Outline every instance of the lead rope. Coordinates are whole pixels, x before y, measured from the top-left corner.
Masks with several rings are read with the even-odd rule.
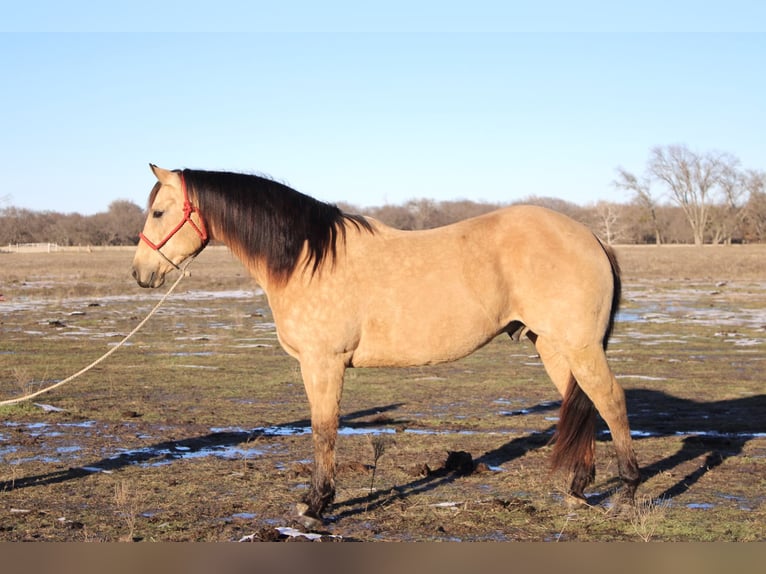
[[[142,328],[145,324],[156,312],[160,308],[184,277],[186,270],[195,257],[192,257],[181,270],[181,274],[159,301],[143,320],[115,346],[109,350],[99,358],[79,371],[65,379],[47,387],[32,393],[17,398],[0,401],[0,406],[10,405],[22,402],[33,398],[48,392],[69,382],[77,378],[93,368],[109,357],[121,347],[137,332]]]

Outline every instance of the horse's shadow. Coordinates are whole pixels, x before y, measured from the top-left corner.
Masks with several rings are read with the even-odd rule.
[[[31,487],[55,484],[83,477],[101,471],[115,471],[130,465],[160,463],[191,456],[201,452],[208,451],[213,455],[228,448],[252,441],[257,438],[279,436],[286,434],[299,434],[310,429],[311,423],[309,419],[301,419],[264,428],[258,428],[251,430],[217,431],[204,435],[177,440],[159,442],[152,445],[125,452],[75,467],[43,474],[17,478],[0,482],[0,492]],[[389,405],[356,411],[343,416],[343,423],[349,426],[361,428],[374,424],[356,420],[372,416],[377,416],[398,409],[403,403],[395,403]]]
[[[631,428],[639,439],[656,437],[683,436],[681,448],[675,453],[641,468],[642,478],[646,480],[659,474],[672,471],[683,463],[704,456],[704,462],[693,471],[681,477],[663,492],[655,496],[657,500],[672,499],[688,491],[706,474],[729,458],[740,455],[748,442],[757,437],[766,437],[766,394],[707,402],[679,398],[660,391],[644,389],[634,389],[626,392]]]
[[[736,399],[707,402],[679,398],[660,391],[641,389],[625,391],[634,440],[650,439],[654,437],[683,436],[681,448],[676,453],[641,467],[642,480],[647,480],[662,473],[670,472],[686,462],[704,455],[704,462],[692,472],[681,477],[663,492],[653,497],[658,500],[672,499],[688,491],[705,475],[728,458],[739,455],[749,441],[766,433],[766,394]],[[397,485],[393,490],[348,500],[335,505],[338,519],[372,509],[379,505],[388,504],[392,495],[403,498],[439,487],[465,475],[464,469],[441,469],[436,472],[403,485]],[[554,425],[548,428],[518,437],[474,459],[475,468],[483,464],[490,466],[499,466],[521,457],[529,450],[549,444],[554,432]],[[589,504],[598,505],[611,496],[619,487],[619,479],[615,477],[607,482],[607,490],[587,497]],[[531,409],[508,415],[515,416],[529,412],[557,409],[561,403],[542,403]],[[604,424],[600,421],[598,440],[607,440],[609,435]]]
[[[646,480],[661,473],[669,472],[686,462],[705,455],[705,463],[681,478],[656,497],[670,500],[689,490],[708,472],[730,457],[739,455],[750,440],[766,432],[766,393],[744,398],[707,402],[679,398],[660,391],[641,389],[626,390],[631,427],[635,440],[684,435],[682,446],[676,453],[641,467],[642,478]],[[0,482],[0,492],[9,490],[54,484],[77,479],[92,473],[92,468],[113,471],[130,465],[150,462],[161,454],[172,459],[175,453],[191,453],[235,446],[270,433],[279,434],[279,429],[297,429],[309,427],[311,421],[304,419],[252,431],[224,431],[180,440],[160,442],[145,448],[65,470]],[[451,469],[443,468],[405,484],[397,485],[393,490],[337,502],[334,507],[336,519],[361,513],[387,503],[392,495],[403,498],[435,489],[465,475],[465,468]],[[474,465],[500,466],[522,457],[527,451],[544,446],[550,442],[554,430],[552,426],[517,437],[473,459]],[[348,413],[342,419],[342,425],[363,428],[372,424],[358,419],[395,411],[403,404],[399,403]],[[504,416],[522,416],[530,412],[555,411],[560,403],[547,402],[523,411],[509,413]],[[590,504],[599,504],[613,493],[609,491],[590,496]],[[598,440],[608,440],[608,435],[602,424]],[[611,483],[616,490],[619,481],[615,478]]]

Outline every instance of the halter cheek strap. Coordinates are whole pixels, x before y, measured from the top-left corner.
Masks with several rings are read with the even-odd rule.
[[[169,263],[178,270],[180,268],[161,252],[161,248],[188,222],[203,242],[200,249],[206,246],[209,239],[208,233],[204,219],[198,209],[191,204],[183,172],[180,172],[183,193],[184,197],[183,212],[183,218],[164,238],[157,243],[152,242],[142,231],[139,235],[140,239],[157,252]],[[196,212],[198,214],[199,220],[199,225],[191,219],[191,215]]]

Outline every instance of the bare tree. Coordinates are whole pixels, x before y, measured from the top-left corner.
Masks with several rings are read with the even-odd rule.
[[[724,162],[719,181],[721,195],[720,202],[714,205],[711,211],[710,224],[713,243],[731,243],[735,235],[739,233],[741,238],[742,225],[744,214],[744,209],[748,194],[748,174],[738,170],[735,160]]]
[[[695,245],[703,244],[711,213],[711,206],[716,200],[716,192],[720,191],[727,170],[736,168],[738,161],[729,155],[713,152],[698,154],[691,151],[684,145],[673,145],[665,147],[656,147],[652,149],[647,169],[650,177],[664,185],[669,193],[672,200],[681,207],[691,228]]]
[[[760,171],[750,170],[745,173],[743,180],[748,193],[748,199],[743,209],[742,214],[743,240],[754,242],[761,242],[766,240],[766,172]]]
[[[422,198],[424,199],[415,199],[408,201],[405,205],[406,209],[409,211],[413,218],[413,229],[426,229],[441,226],[440,210],[439,205],[435,200]]]
[[[139,235],[144,223],[145,215],[142,209],[132,202],[127,200],[115,200],[109,205],[105,224],[109,226],[110,235],[109,244],[133,244],[139,241]]]
[[[650,182],[645,178],[640,180],[634,175],[623,168],[617,168],[618,174],[618,178],[613,182],[616,187],[632,192],[634,198],[634,202],[648,214],[654,230],[655,243],[660,246],[663,242],[663,236],[661,232],[657,214],[657,205],[651,194],[650,187]]]
[[[622,206],[612,202],[600,201],[593,207],[593,212],[595,220],[595,230],[608,244],[612,244],[621,238],[622,232],[619,226],[621,217]]]

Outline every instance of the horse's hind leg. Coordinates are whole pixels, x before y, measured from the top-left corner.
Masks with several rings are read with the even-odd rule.
[[[573,374],[580,387],[591,400],[609,428],[618,461],[618,469],[623,485],[620,502],[633,503],[636,489],[640,481],[640,474],[631,439],[624,391],[617,382],[607,362],[603,346],[594,344],[568,353],[569,363]]]
[[[592,404],[579,388],[574,380],[569,364],[565,357],[556,351],[547,339],[531,332],[527,335],[535,345],[546,371],[564,400],[560,421],[560,425],[556,435],[557,443],[554,449],[553,467],[564,467],[571,472],[571,481],[568,493],[568,504],[575,506],[585,502],[584,489],[595,479],[595,410]],[[568,428],[562,428],[561,422],[566,424]]]

